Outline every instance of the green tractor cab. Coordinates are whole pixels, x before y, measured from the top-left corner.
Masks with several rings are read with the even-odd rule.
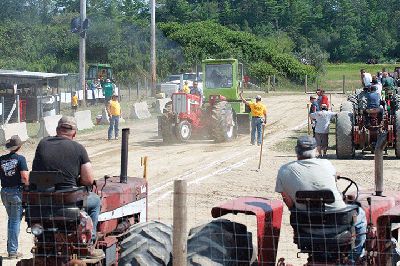
[[[206,100],[210,98],[211,95],[220,95],[225,97],[227,102],[229,102],[235,114],[239,134],[248,134],[250,131],[250,118],[249,113],[250,111],[240,99],[239,94],[242,89],[243,83],[243,65],[239,63],[237,59],[207,59],[202,61],[203,79],[203,92]]]
[[[104,80],[108,79],[113,80],[113,71],[111,65],[107,64],[89,64],[88,67],[88,72],[87,77],[88,85],[96,79]]]

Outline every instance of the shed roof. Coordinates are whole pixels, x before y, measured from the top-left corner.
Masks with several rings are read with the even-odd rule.
[[[23,71],[13,70],[8,70],[0,69],[0,77],[5,77],[12,78],[10,77],[17,78],[22,78],[41,79],[55,78],[67,76],[69,74],[59,74],[55,73],[37,72]]]

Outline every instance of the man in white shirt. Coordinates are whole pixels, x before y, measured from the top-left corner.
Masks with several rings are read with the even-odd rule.
[[[367,87],[371,86],[372,79],[372,75],[369,73],[364,70],[366,69],[362,69],[360,70],[361,76],[361,80],[363,87]]]
[[[328,108],[326,104],[322,104],[321,107],[321,111],[320,111],[310,114],[310,118],[316,121],[315,132],[315,137],[317,144],[317,150],[320,158],[325,158],[326,156],[328,145],[329,126],[331,121],[332,117],[336,115],[336,112],[334,112],[328,111]]]

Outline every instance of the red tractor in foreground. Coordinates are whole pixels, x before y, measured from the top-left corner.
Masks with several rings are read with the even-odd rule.
[[[307,266],[336,265],[395,265],[400,259],[397,243],[399,239],[400,209],[400,195],[397,191],[383,193],[383,151],[387,142],[387,135],[381,135],[377,141],[375,153],[375,191],[369,190],[359,190],[357,184],[349,178],[341,178],[350,182],[343,194],[348,206],[339,211],[327,211],[324,205],[334,202],[333,192],[329,190],[319,191],[297,191],[296,201],[308,205],[307,211],[291,210],[290,223],[294,232],[293,242],[297,245],[299,252],[308,254]],[[255,215],[257,220],[257,253],[253,248],[252,236],[245,225],[224,219],[217,219],[203,226],[191,230],[188,243],[188,265],[202,265],[195,262],[209,262],[204,265],[267,265],[271,266],[298,265],[292,264],[288,258],[278,258],[277,254],[280,243],[280,232],[282,224],[283,201],[254,197],[244,197],[235,199],[213,208],[211,212],[213,218],[218,218],[227,214],[235,214]],[[368,225],[364,247],[364,255],[355,261],[351,261],[349,256],[355,244],[355,220],[359,205],[365,211]],[[345,195],[352,184],[356,187],[356,192]]]
[[[171,258],[172,245],[171,241],[171,228],[158,222],[147,222],[147,181],[143,178],[127,177],[128,147],[128,139],[129,129],[122,129],[121,176],[105,176],[103,180],[98,180],[92,190],[101,197],[101,212],[98,218],[97,235],[96,239],[91,239],[91,235],[93,224],[91,219],[85,211],[85,207],[88,191],[87,187],[79,187],[61,190],[56,186],[63,181],[55,172],[32,172],[30,178],[30,189],[23,193],[23,202],[25,209],[25,218],[31,233],[34,235],[34,245],[32,249],[33,258],[21,260],[18,265],[113,265],[152,265],[155,261],[167,265]],[[93,248],[104,250],[105,257],[93,259],[89,255]],[[151,252],[150,247],[157,249],[156,253]]]

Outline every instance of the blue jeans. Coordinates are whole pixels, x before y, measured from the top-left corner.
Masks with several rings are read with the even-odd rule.
[[[257,143],[260,144],[261,144],[262,134],[262,126],[263,122],[262,118],[258,117],[252,117],[251,126],[252,126],[251,133],[251,143],[253,144],[255,143],[256,133],[257,131]]]
[[[359,258],[362,253],[364,244],[366,239],[366,233],[367,225],[366,216],[364,211],[360,206],[358,209],[358,213],[357,220],[355,226],[355,231],[356,235],[355,246],[352,253],[349,257],[353,260],[355,261]]]
[[[110,123],[108,131],[108,139],[111,139],[112,137],[112,133],[114,128],[115,130],[115,138],[119,137],[118,136],[119,127],[118,129],[119,123],[119,116],[111,116],[110,121]]]
[[[18,238],[20,230],[20,225],[22,217],[22,188],[15,187],[11,188],[5,187],[1,189],[1,199],[4,206],[5,206],[8,217],[8,228],[7,249],[8,254],[16,254],[18,249]]]
[[[88,215],[91,217],[93,224],[92,239],[93,243],[96,239],[96,232],[98,220],[99,212],[100,214],[101,203],[100,198],[96,193],[90,192],[87,198],[87,209]]]

